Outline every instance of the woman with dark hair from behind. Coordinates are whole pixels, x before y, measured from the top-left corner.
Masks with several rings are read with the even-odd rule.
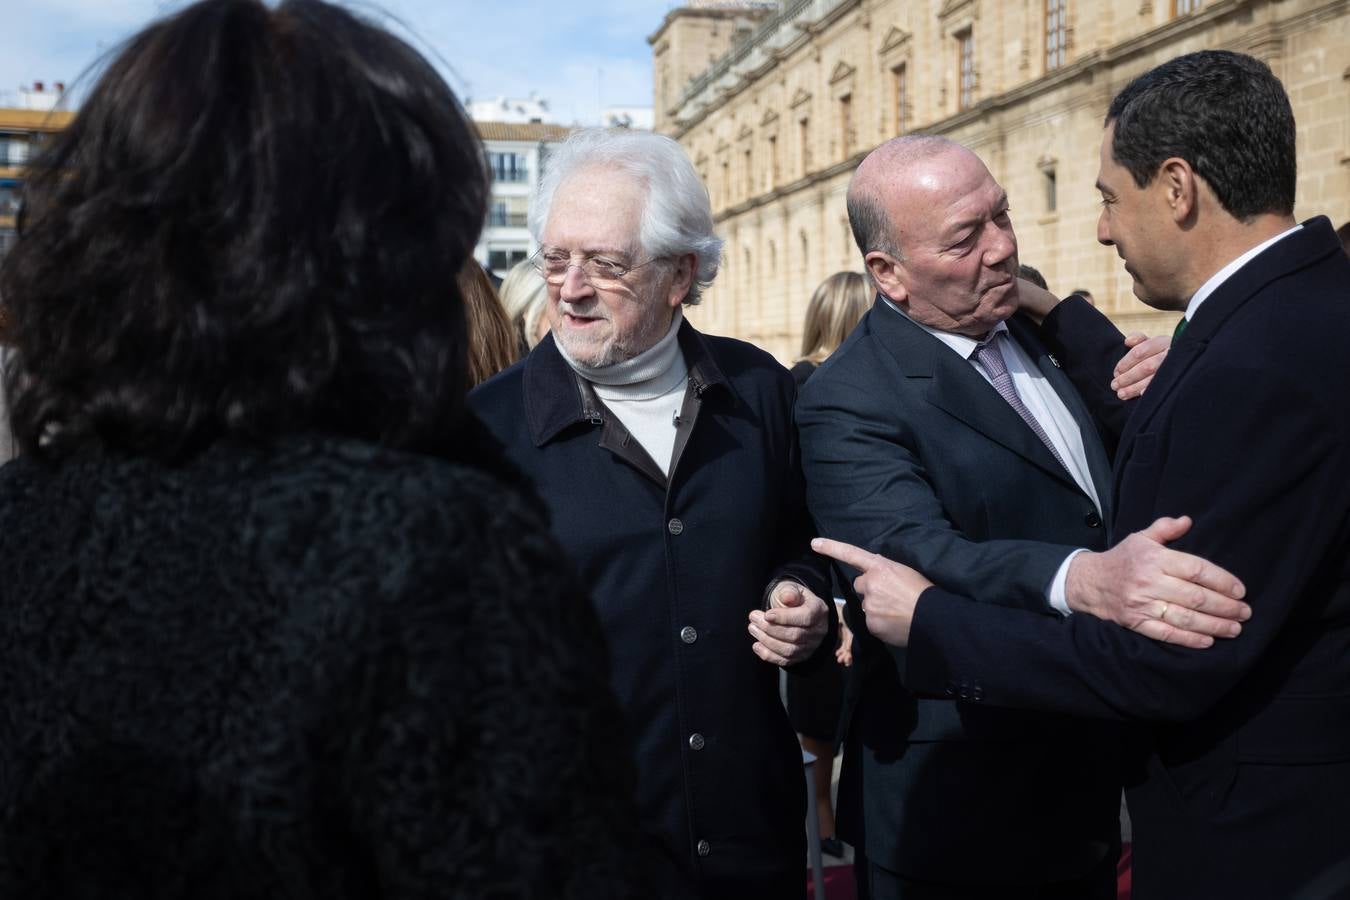
[[[485,270],[475,259],[469,257],[461,267],[456,279],[464,302],[468,334],[468,383],[471,388],[514,363],[519,357],[516,332]]]
[[[602,636],[534,502],[502,465],[464,406],[466,321],[454,278],[483,222],[488,188],[481,150],[452,92],[416,52],[384,31],[320,0],[204,0],[141,31],[113,59],[74,121],[33,163],[16,242],[0,269],[11,351],[5,377],[20,457],[0,469],[0,897],[207,898],[636,897],[629,759],[603,666]]]
[[[840,644],[836,651],[834,664],[827,661],[809,674],[801,675],[788,670],[786,681],[787,712],[803,748],[817,757],[818,762],[812,769],[822,849],[831,856],[844,856],[843,844],[835,835],[835,823],[831,791],[834,759],[839,742],[838,732],[846,685],[845,669],[851,665],[852,634],[843,617],[842,609],[837,600],[835,608],[840,617]],[[799,389],[825,359],[836,350],[866,313],[872,298],[867,279],[859,273],[842,271],[827,277],[817,288],[808,303],[800,358],[790,370]]]

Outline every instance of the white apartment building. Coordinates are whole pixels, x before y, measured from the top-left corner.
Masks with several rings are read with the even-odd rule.
[[[572,129],[562,125],[534,122],[523,123],[479,121],[474,124],[486,150],[491,177],[491,196],[487,221],[474,253],[476,259],[500,277],[515,264],[531,255],[536,248],[526,227],[529,199],[538,181],[541,169],[550,149],[564,141]]]

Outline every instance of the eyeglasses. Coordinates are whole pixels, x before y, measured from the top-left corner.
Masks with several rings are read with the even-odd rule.
[[[549,284],[560,285],[565,280],[568,270],[575,266],[581,269],[584,277],[594,287],[612,287],[621,284],[627,275],[638,269],[664,258],[656,257],[635,265],[629,265],[613,258],[602,256],[586,256],[575,262],[571,253],[559,248],[543,247],[531,257],[531,264]]]

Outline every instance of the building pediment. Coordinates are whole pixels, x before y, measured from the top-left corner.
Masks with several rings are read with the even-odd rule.
[[[812,99],[812,94],[798,87],[789,104],[789,108],[795,108],[807,103]]]
[[[766,111],[760,122],[761,127],[769,126],[777,122],[779,116],[777,111],[771,109]]]
[[[841,60],[836,65],[830,77],[830,84],[833,85],[850,77],[855,73],[856,69]]]
[[[879,52],[883,55],[889,54],[901,49],[910,41],[912,34],[903,30],[896,26],[892,26],[885,35]]]
[[[963,13],[975,13],[979,10],[976,0],[944,0],[941,8],[938,14],[939,18],[945,20],[959,15]]]
[[[753,130],[749,124],[744,124],[737,134],[737,140],[744,140],[753,136]]]

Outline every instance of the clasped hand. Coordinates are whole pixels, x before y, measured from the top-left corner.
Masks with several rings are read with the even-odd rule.
[[[751,649],[759,658],[779,666],[788,666],[805,660],[818,648],[828,631],[828,617],[833,614],[831,606],[809,589],[796,581],[784,580],[775,585],[770,595],[768,609],[750,611],[748,632],[756,639]]]

